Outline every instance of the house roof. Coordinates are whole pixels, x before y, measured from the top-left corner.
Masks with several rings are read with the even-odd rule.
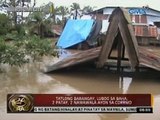
[[[110,8],[115,8],[119,6],[108,6],[101,8],[93,11],[87,14],[94,13],[103,13],[103,9]]]
[[[107,33],[106,34],[106,39],[103,44],[101,50],[97,64],[97,67],[103,67],[105,63],[108,59],[110,55],[110,53],[113,49],[112,50],[112,46],[116,40],[118,40],[117,43],[119,47],[117,48],[121,49],[122,44],[124,44],[126,51],[127,51],[129,60],[132,68],[134,68],[138,65],[139,61],[138,56],[138,45],[137,40],[134,34],[133,27],[129,18],[130,16],[128,12],[125,9],[117,7],[114,11],[113,11],[111,16],[109,20],[110,22]],[[122,56],[121,57],[121,53],[118,53],[118,59],[119,63]],[[120,64],[118,65],[120,66]]]
[[[113,9],[118,7],[120,6],[107,6],[102,8],[101,8],[93,11],[89,13],[89,14],[93,13],[91,14],[98,13],[103,13],[103,9],[109,8],[113,8]],[[153,11],[158,12],[160,13],[160,11],[149,7],[147,6],[144,6],[140,7],[123,7],[127,9],[136,8],[140,8],[149,9]]]

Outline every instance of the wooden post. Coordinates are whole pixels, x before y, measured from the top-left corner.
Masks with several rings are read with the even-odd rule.
[[[119,32],[117,36],[118,42],[118,52],[117,65],[117,72],[120,73],[121,71],[121,67],[122,53],[122,47],[123,43],[122,45],[122,39],[120,34]]]
[[[123,43],[122,46],[122,59],[125,60],[125,47]]]
[[[122,60],[126,60],[126,58],[125,58],[125,46],[124,46],[124,43],[122,42],[123,44],[122,44]],[[122,67],[121,71],[123,71],[124,68]],[[123,41],[123,40],[122,40]]]

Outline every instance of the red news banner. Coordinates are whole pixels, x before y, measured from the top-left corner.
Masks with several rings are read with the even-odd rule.
[[[153,102],[153,98],[151,94],[8,94],[7,99],[7,112],[10,113],[153,113],[153,107],[152,109]]]

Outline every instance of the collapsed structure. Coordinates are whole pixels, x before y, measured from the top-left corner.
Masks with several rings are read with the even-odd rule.
[[[102,49],[101,49],[98,61],[98,67],[103,67],[104,65],[104,64],[110,56],[113,49],[113,45],[114,41],[118,42],[118,66],[122,66],[120,64],[122,57],[124,58],[124,53],[126,48],[126,50],[127,54],[132,67],[134,68],[134,67],[138,66],[139,62],[138,57],[138,44],[136,38],[134,34],[133,27],[131,24],[131,21],[129,16],[125,10],[125,9],[120,8],[116,8],[113,12],[109,20],[110,23],[109,26],[108,30],[106,34],[106,39],[102,46]]]
[[[51,71],[60,69],[78,64],[90,61],[96,61],[97,65],[97,67],[101,67],[100,68],[104,67],[109,60],[113,60],[116,61],[117,70],[120,70],[121,64],[122,66],[122,61],[128,61],[130,67],[132,68],[136,68],[140,66],[144,66],[155,69],[160,71],[160,52],[155,52],[160,48],[153,46],[155,47],[145,46],[139,46],[137,40],[132,22],[128,13],[124,8],[117,7],[113,12],[109,20],[109,25],[108,30],[106,34],[104,42],[103,42],[102,46],[96,47],[91,48],[86,50],[75,50],[61,49],[61,51],[63,50],[66,55],[62,54],[60,56],[58,60],[59,61],[53,62],[45,66],[44,71],[45,72],[49,72]],[[67,30],[69,29],[64,29],[63,33],[58,42],[58,45],[61,45],[62,48],[67,48],[76,45],[78,45],[92,37],[89,37],[90,36],[91,32],[91,29],[93,25],[93,20],[91,20],[83,22],[83,27],[86,31],[81,31],[76,27],[75,27],[78,31],[73,29],[69,31]],[[87,22],[87,26],[90,26],[88,27],[84,28],[85,22]],[[72,27],[74,23],[68,23],[71,24],[67,27]],[[112,56],[112,52],[114,55],[116,50],[116,55]],[[66,38],[69,36],[70,39],[64,39]],[[82,24],[80,24],[80,27],[82,27]],[[76,39],[80,39],[78,40],[76,42]],[[93,34],[91,35],[91,36],[95,35]],[[68,40],[72,40],[71,42]],[[72,21],[75,22],[77,21]]]

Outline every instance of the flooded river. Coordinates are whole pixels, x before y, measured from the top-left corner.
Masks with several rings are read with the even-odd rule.
[[[123,75],[120,75],[114,72],[116,71],[98,70],[90,68],[77,68],[65,69],[65,70],[53,73],[45,74],[42,73],[37,70],[38,65],[26,65],[23,67],[18,69],[14,67],[6,67],[5,72],[0,73],[0,120],[21,120],[19,119],[28,120],[85,120],[160,120],[160,76],[159,72],[149,71],[138,73],[123,73]],[[8,93],[48,93],[52,94],[57,93],[105,93],[103,94],[110,93],[149,93],[153,94],[154,98],[154,114],[52,114],[6,114],[6,97]]]

